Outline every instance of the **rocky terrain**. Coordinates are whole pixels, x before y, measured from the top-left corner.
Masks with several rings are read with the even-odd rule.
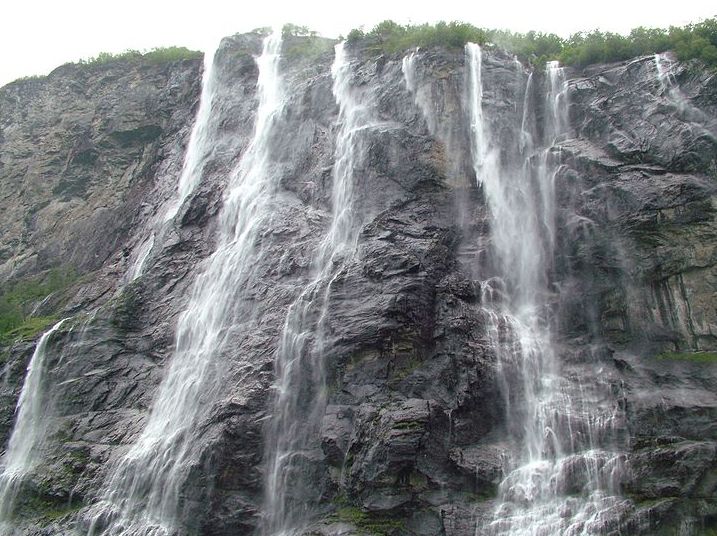
[[[361,132],[353,208],[361,225],[355,250],[343,260],[331,283],[321,337],[323,385],[304,384],[297,419],[310,415],[319,390],[324,398],[314,443],[298,454],[288,494],[291,509],[305,512],[303,534],[474,535],[495,512],[506,454],[515,450],[497,375],[496,348],[488,332],[483,289],[496,270],[489,258],[491,220],[472,165],[464,51],[438,48],[417,52],[416,91],[407,87],[402,54],[380,56],[360,47],[350,50],[352,83],[372,120]],[[26,304],[27,313],[42,318],[70,318],[49,341],[45,375],[46,405],[42,458],[16,500],[14,535],[86,534],[90,507],[100,499],[108,473],[140,434],[173,354],[176,323],[215,244],[226,184],[253,135],[261,35],[251,34],[224,39],[214,59],[218,91],[212,106],[212,146],[199,185],[155,245],[142,276],[130,282],[126,275],[159,214],[175,192],[200,95],[201,60],[153,64],[134,61],[61,67],[45,78],[14,82],[0,89],[0,280],[3,292],[57,273],[70,274],[56,291]],[[717,529],[717,209],[717,77],[697,64],[664,59],[670,74],[663,77],[653,56],[566,72],[569,127],[549,152],[555,160],[555,255],[550,264],[545,302],[553,321],[553,341],[571,394],[586,392],[586,403],[613,409],[610,442],[621,455],[619,514],[603,526],[606,534],[710,534]],[[311,260],[330,223],[339,108],[332,92],[333,44],[325,43],[302,56],[301,41],[288,41],[281,67],[287,101],[271,139],[273,190],[257,241],[262,253],[245,288],[228,289],[234,302],[252,307],[232,306],[215,362],[221,381],[193,435],[191,461],[183,470],[178,534],[224,536],[260,532],[265,511],[267,429],[275,410],[275,358],[287,312],[311,278]],[[527,91],[529,69],[498,49],[486,48],[483,61],[484,111],[502,148],[519,144],[521,116],[530,105],[538,139],[546,116],[546,76],[537,68]],[[0,433],[8,440],[24,375],[40,330],[18,340],[2,340],[4,380],[0,388]],[[566,482],[566,495],[581,493]]]

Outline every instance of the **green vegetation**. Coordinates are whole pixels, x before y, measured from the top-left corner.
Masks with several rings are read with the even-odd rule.
[[[152,49],[148,51],[141,51],[130,49],[120,53],[116,53],[102,52],[92,58],[82,59],[77,63],[87,65],[100,65],[113,62],[126,61],[141,61],[149,63],[164,63],[182,60],[202,58],[203,54],[201,51],[190,50],[185,47],[162,47]]]
[[[308,60],[314,60],[323,54],[333,49],[335,41],[318,36],[317,32],[309,30],[306,26],[299,26],[292,24],[286,24],[282,29],[282,33],[284,40],[283,52],[286,57],[290,59],[302,58]]]
[[[303,58],[309,60],[313,60],[325,53],[333,49],[334,41],[319,37],[308,37],[303,39],[290,42],[285,45],[284,50],[284,55],[290,59]]]
[[[395,53],[414,47],[444,46],[450,48],[461,48],[469,41],[480,44],[493,43],[516,55],[522,60],[537,64],[554,59],[568,65],[584,66],[595,63],[626,60],[633,57],[673,50],[681,61],[697,58],[712,67],[717,67],[717,16],[698,23],[666,29],[657,29],[640,27],[632,30],[628,36],[601,31],[581,32],[564,39],[556,35],[538,32],[516,33],[503,30],[482,29],[466,23],[454,22],[440,22],[434,25],[401,25],[391,21],[381,22],[368,32],[358,29],[351,30],[346,41],[353,45],[361,45],[374,52]]]
[[[142,293],[142,284],[140,280],[135,280],[127,285],[118,296],[112,299],[111,304],[113,304],[111,321],[113,325],[119,329],[131,329],[136,326],[138,312],[141,306],[142,300],[141,291]]]
[[[392,428],[395,430],[406,431],[417,431],[425,429],[425,423],[417,421],[401,421],[395,423]]]
[[[484,483],[476,492],[471,494],[471,499],[476,502],[481,502],[497,498],[498,492],[498,486],[494,484]]]
[[[41,525],[47,525],[69,514],[77,512],[83,505],[80,501],[71,502],[64,500],[59,500],[53,497],[42,495],[29,495],[21,503],[14,516],[18,518],[37,518]]]
[[[33,338],[40,333],[44,332],[49,326],[57,322],[58,318],[55,314],[50,316],[30,317],[23,320],[21,324],[15,328],[0,334],[0,344],[10,342],[16,340],[28,340]]]
[[[487,31],[466,23],[456,22],[440,22],[434,25],[427,24],[403,26],[389,20],[380,23],[367,33],[357,29],[352,30],[347,37],[347,43],[351,45],[362,41],[366,42],[369,48],[377,51],[391,53],[399,52],[412,47],[421,47],[444,46],[451,48],[463,47],[467,42],[486,43],[489,38]]]
[[[282,37],[285,39],[289,37],[317,37],[318,33],[309,29],[308,27],[287,23],[282,28]]]
[[[15,80],[18,82],[25,82],[42,80],[46,77],[43,75],[27,75],[29,76],[24,76]]]
[[[378,536],[389,536],[400,530],[404,527],[403,521],[397,519],[370,513],[353,506],[340,506],[332,516],[336,521],[350,523],[368,534]]]
[[[56,321],[57,317],[53,315],[39,316],[31,316],[31,308],[52,294],[68,288],[77,278],[76,272],[70,268],[54,268],[43,275],[0,285],[0,344],[5,344],[14,340],[32,338],[38,333],[45,330],[48,326]]]
[[[664,352],[658,355],[656,359],[678,361],[686,361],[698,363],[717,363],[717,352],[711,352],[700,351],[696,352]]]
[[[717,67],[717,17],[683,27],[672,27],[668,29],[635,28],[627,36],[611,33],[593,32],[576,34],[566,40],[563,49],[557,59],[567,64],[586,65],[593,63],[625,60],[637,56],[673,50],[679,59],[683,61],[696,58],[713,67]]]

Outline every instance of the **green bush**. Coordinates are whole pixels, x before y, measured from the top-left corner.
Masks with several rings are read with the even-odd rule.
[[[554,34],[537,32],[517,33],[504,30],[482,29],[467,23],[457,22],[415,25],[402,25],[389,20],[381,22],[368,32],[356,28],[348,34],[347,41],[351,46],[362,45],[368,50],[381,53],[396,53],[415,47],[427,47],[442,46],[450,48],[461,48],[468,42],[475,42],[479,44],[492,43],[516,55],[519,59],[538,65],[550,60],[558,60],[567,65],[585,66],[596,63],[620,61],[639,56],[673,50],[681,61],[698,59],[712,67],[717,67],[717,16],[698,23],[666,29],[637,27],[627,35],[597,31],[576,33],[565,39]]]
[[[282,38],[293,37],[316,37],[318,36],[317,32],[311,30],[305,26],[301,26],[289,23],[288,23],[283,26],[282,31]]]
[[[18,327],[23,321],[23,316],[21,308],[16,305],[9,302],[5,296],[0,296],[0,333],[6,333]]]
[[[77,275],[74,269],[70,267],[53,268],[41,276],[37,276],[22,280],[15,281],[0,288],[0,295],[11,305],[21,306],[28,303],[45,297],[54,292],[65,288],[77,279]]]
[[[28,340],[33,338],[37,335],[47,330],[50,326],[58,321],[57,315],[49,315],[51,316],[29,317],[22,320],[21,323],[12,329],[6,331],[0,332],[0,344],[6,344],[18,340]]]
[[[53,293],[64,290],[77,280],[77,275],[74,269],[65,267],[50,270],[43,275],[16,281],[0,286],[0,344],[6,343],[19,338],[23,339],[32,337],[57,319],[54,315],[35,317],[31,315],[31,310],[38,303]]]
[[[379,52],[395,53],[414,47],[422,47],[445,46],[451,48],[461,48],[468,42],[486,43],[487,35],[484,30],[467,23],[457,22],[439,22],[434,25],[427,24],[417,25],[401,25],[389,20],[385,20],[374,27],[370,32],[366,33],[359,29],[352,30],[348,35],[347,40],[348,44],[357,44],[363,41],[369,49]]]
[[[162,48],[155,48],[141,55],[143,60],[152,63],[163,63],[191,59],[198,59],[203,57],[203,52],[194,50],[187,49],[186,47],[166,47]]]
[[[658,355],[656,359],[672,361],[686,361],[698,363],[717,363],[717,352],[696,351],[698,352],[664,352]]]
[[[353,44],[358,42],[366,36],[363,30],[358,28],[356,29],[352,29],[348,34],[346,40],[348,44]]]
[[[298,39],[293,39],[284,45],[283,53],[287,58],[292,59],[300,58],[311,61],[316,59],[325,53],[333,49],[334,41],[320,37],[301,37]]]
[[[352,524],[363,531],[374,536],[389,536],[401,532],[404,528],[404,522],[401,520],[366,511],[354,506],[342,506],[337,508],[332,517],[337,521]]]
[[[143,61],[149,63],[164,63],[182,60],[202,58],[203,53],[200,51],[191,50],[184,47],[161,47],[152,49],[148,51],[141,51],[130,49],[120,53],[116,53],[102,52],[92,58],[82,59],[77,63],[88,65],[100,65],[114,62],[125,61]]]

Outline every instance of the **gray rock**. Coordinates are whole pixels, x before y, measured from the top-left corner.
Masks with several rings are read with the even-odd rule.
[[[436,48],[420,53],[421,108],[402,82],[401,58],[354,50],[354,82],[373,95],[378,123],[364,133],[365,162],[357,174],[357,208],[364,220],[356,251],[336,277],[329,296],[324,349],[328,399],[314,449],[303,452],[295,500],[313,514],[305,534],[385,534],[469,536],[494,513],[504,457],[515,453],[496,377],[496,356],[485,329],[480,288],[494,273],[487,258],[490,219],[472,170],[463,89],[463,53]],[[95,501],[108,470],[140,433],[173,349],[174,328],[202,262],[212,251],[227,178],[252,135],[259,35],[225,38],[216,56],[219,91],[214,110],[218,139],[199,186],[164,237],[144,276],[123,288],[132,253],[151,230],[151,220],[175,189],[200,88],[200,61],[153,65],[120,63],[97,67],[64,66],[42,80],[19,81],[0,89],[0,282],[23,280],[59,266],[71,266],[82,276],[61,300],[43,305],[48,314],[77,315],[56,337],[47,373],[53,401],[43,463],[31,477],[28,497],[42,497],[57,506],[72,497],[74,507],[57,520],[38,507],[23,517],[22,535],[73,534],[82,529],[82,508]],[[656,357],[661,352],[717,351],[717,224],[715,216],[717,80],[695,67],[676,64],[681,100],[661,90],[651,57],[569,73],[571,133],[550,154],[561,163],[556,179],[559,233],[548,301],[556,316],[555,338],[568,392],[595,388],[625,415],[614,436],[625,454],[624,525],[633,534],[674,534],[678,527],[713,527],[716,516],[717,378],[714,364]],[[287,309],[309,281],[313,253],[330,220],[331,178],[338,111],[331,92],[330,50],[309,61],[288,55],[282,64],[290,99],[272,147],[278,193],[272,198],[271,219],[259,235],[263,258],[243,296],[256,313],[227,327],[227,343],[217,359],[225,385],[197,433],[182,495],[185,534],[235,535],[255,532],[262,514],[265,428],[273,409],[274,358]],[[485,108],[502,148],[520,143],[514,126],[523,101],[525,75],[506,53],[491,49],[484,60]],[[0,434],[7,439],[32,343],[20,342],[7,349],[5,381],[0,388]],[[532,106],[542,115],[543,76],[536,71]],[[576,418],[576,440],[583,440],[591,423]]]

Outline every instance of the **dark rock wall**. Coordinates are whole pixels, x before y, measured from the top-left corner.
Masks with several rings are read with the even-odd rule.
[[[122,63],[90,67],[66,66],[59,68],[46,78],[21,80],[5,86],[0,94],[0,121],[2,148],[0,163],[3,206],[0,268],[4,279],[67,263],[82,272],[97,270],[124,245],[132,228],[145,215],[141,204],[154,204],[158,189],[168,190],[175,171],[166,167],[181,161],[184,140],[190,127],[198,91],[200,61],[187,61],[172,65],[130,65]]]
[[[357,252],[331,287],[326,355],[328,403],[318,439],[321,449],[308,480],[314,484],[309,502],[320,534],[376,533],[469,535],[493,509],[508,435],[494,369],[496,360],[481,319],[480,282],[493,275],[484,258],[489,222],[470,162],[462,52],[435,50],[417,55],[420,100],[406,89],[400,58],[354,51],[355,85],[370,94],[377,123],[365,134],[365,158],[355,177],[362,228]],[[225,39],[216,56],[219,91],[213,112],[218,140],[197,191],[183,209],[142,277],[118,292],[132,252],[147,234],[151,218],[174,191],[199,95],[200,62],[60,68],[45,79],[16,82],[0,89],[0,277],[15,279],[67,264],[83,275],[62,315],[75,317],[53,341],[47,381],[52,394],[44,462],[34,475],[23,503],[27,534],[68,534],[81,531],[82,506],[95,500],[107,468],[139,434],[172,347],[175,319],[185,303],[187,290],[213,245],[215,219],[229,174],[252,134],[259,37],[248,35]],[[597,381],[624,417],[617,437],[627,457],[623,491],[633,504],[622,525],[628,534],[674,534],[680,526],[697,534],[717,520],[717,364],[655,357],[665,351],[717,350],[715,182],[717,178],[717,80],[693,64],[674,65],[678,91],[669,91],[659,82],[653,57],[630,62],[568,73],[571,134],[558,143],[558,252],[551,277],[558,349],[567,375],[577,384]],[[271,201],[274,216],[260,235],[265,254],[247,295],[256,302],[256,315],[230,328],[229,341],[219,360],[227,383],[197,437],[197,453],[183,492],[188,534],[250,534],[257,525],[262,506],[264,427],[272,410],[273,357],[287,308],[307,282],[311,256],[330,219],[331,172],[338,111],[331,92],[330,51],[310,61],[286,60],[283,66],[289,101],[273,146],[279,189]],[[527,102],[539,118],[546,83],[536,71],[530,98],[523,101],[528,72],[500,51],[488,51],[484,61],[485,106],[503,146],[518,143],[514,126]],[[6,437],[32,343],[10,347],[1,392]]]

